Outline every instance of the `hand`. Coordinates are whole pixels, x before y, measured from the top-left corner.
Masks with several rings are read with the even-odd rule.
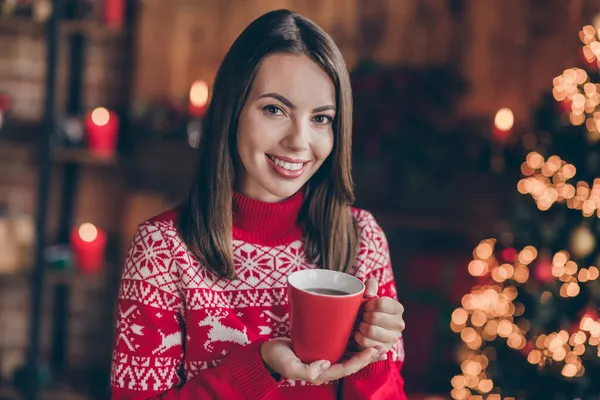
[[[327,382],[337,380],[357,372],[372,362],[377,356],[377,350],[373,349],[366,349],[353,356],[349,359],[337,364],[330,365],[329,361],[323,360],[319,360],[305,365],[294,353],[291,346],[291,340],[287,338],[277,338],[266,342],[261,345],[260,352],[262,358],[266,366],[272,371],[288,379],[307,381],[308,382],[315,385],[320,385]]]
[[[397,341],[405,327],[404,321],[402,317],[405,308],[397,301],[388,297],[370,299],[364,306],[363,319],[360,323],[354,338],[360,349],[380,347],[379,357],[385,355]],[[375,296],[378,290],[378,285],[377,280],[371,278],[366,281],[366,287],[365,291],[367,296]]]

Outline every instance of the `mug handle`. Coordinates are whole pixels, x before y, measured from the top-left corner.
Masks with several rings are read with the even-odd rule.
[[[377,294],[373,296],[369,296],[363,295],[363,298],[361,300],[361,308],[363,307],[365,303],[371,300],[376,299],[379,297]]]
[[[352,348],[357,346],[357,345],[354,339],[354,336],[358,329],[360,322],[362,322],[362,316],[364,312],[364,305],[369,301],[375,299],[379,297],[378,295],[370,296],[363,295],[363,297],[361,300],[360,307],[352,329],[351,334],[349,340],[348,349],[352,349]]]
[[[360,305],[358,313],[354,324],[353,331],[353,335],[354,333],[358,328],[359,323],[362,321],[362,316],[364,312],[364,307],[367,302],[371,300],[379,298],[378,297],[378,295],[370,296],[363,295]]]

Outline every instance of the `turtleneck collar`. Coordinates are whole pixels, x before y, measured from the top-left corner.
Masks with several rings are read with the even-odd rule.
[[[272,246],[287,244],[302,237],[302,229],[297,223],[300,210],[303,200],[303,194],[301,190],[290,197],[279,202],[270,203],[252,199],[236,192],[233,195],[233,238],[257,244]]]

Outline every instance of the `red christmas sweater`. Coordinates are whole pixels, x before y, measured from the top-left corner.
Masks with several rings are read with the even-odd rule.
[[[128,252],[119,293],[116,335],[111,376],[112,400],[160,399],[164,400],[239,399],[291,400],[296,399],[406,399],[403,380],[400,373],[404,358],[402,338],[393,346],[386,360],[373,363],[358,372],[339,381],[317,386],[301,381],[274,379],[264,365],[259,353],[260,344],[273,337],[289,337],[289,315],[285,278],[294,271],[315,268],[305,257],[302,240],[302,230],[296,223],[303,198],[299,193],[279,203],[265,203],[234,194],[233,252],[237,276],[235,280],[222,279],[198,262],[177,235],[175,227],[176,211],[171,210],[140,225]],[[374,276],[379,282],[379,296],[397,297],[385,234],[369,212],[352,209],[360,234],[358,258],[349,272],[363,281]]]

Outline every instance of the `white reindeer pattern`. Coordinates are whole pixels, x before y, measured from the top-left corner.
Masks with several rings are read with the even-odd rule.
[[[213,344],[217,342],[231,342],[243,345],[250,344],[247,334],[247,329],[245,326],[242,331],[226,326],[221,323],[221,320],[227,316],[228,312],[218,312],[215,314],[208,314],[203,320],[199,322],[199,326],[210,326],[210,329],[208,333],[208,339],[204,344],[205,351],[212,352],[214,348]]]
[[[160,354],[165,352],[169,349],[182,343],[182,335],[181,331],[177,331],[168,335],[166,335],[161,331],[159,329],[159,333],[162,339],[160,344],[157,348],[153,350],[152,354]]]

